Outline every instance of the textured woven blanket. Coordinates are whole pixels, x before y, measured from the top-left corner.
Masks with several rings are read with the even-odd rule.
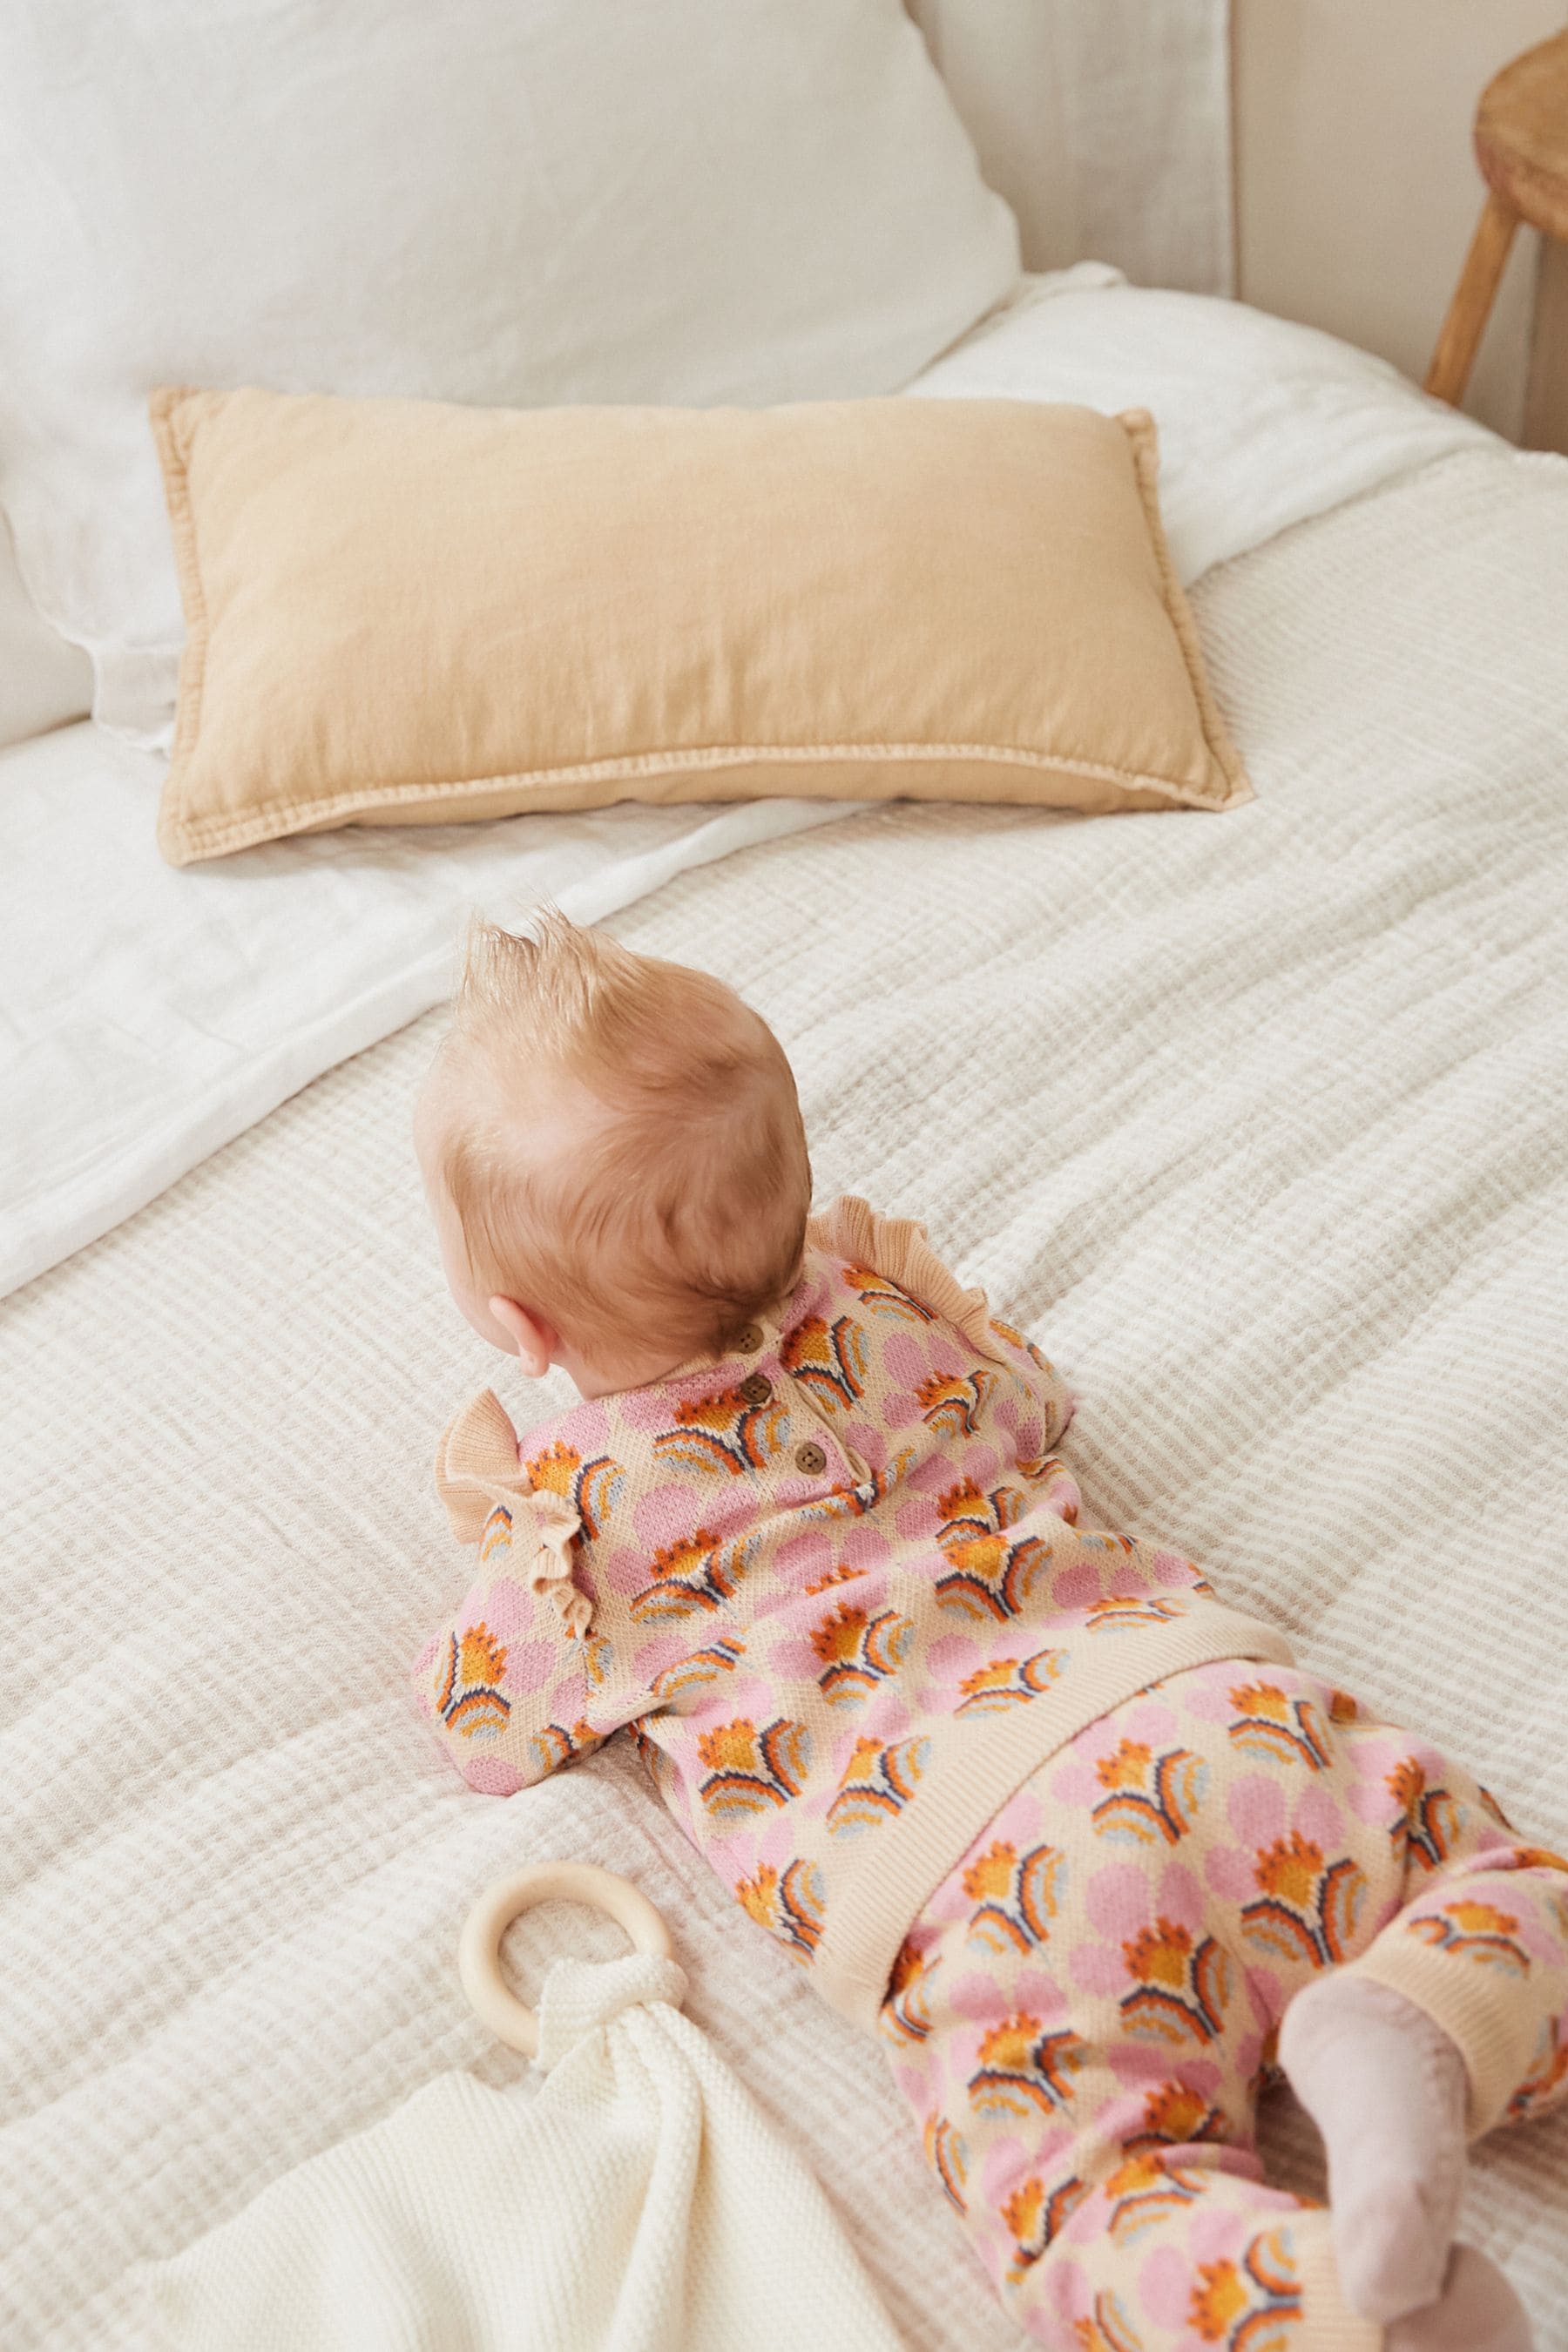
[[[635,944],[719,970],[774,1021],[798,1067],[819,1182],[927,1219],[942,1254],[1042,1339],[1081,1400],[1068,1447],[1095,1521],[1177,1541],[1237,1604],[1282,1622],[1306,1662],[1451,1747],[1543,1841],[1568,1840],[1568,466],[1486,451],[1454,457],[1299,527],[1207,576],[1195,596],[1206,648],[1260,796],[1245,811],[1083,820],[1029,812],[885,808],[686,876],[618,921]],[[466,2010],[453,1964],[461,1917],[486,1879],[528,1860],[578,1855],[631,1874],[672,1921],[695,2018],[809,2158],[916,2352],[962,2352],[1010,2340],[901,2120],[878,2048],[820,2007],[786,1957],[720,1895],[625,1756],[613,1752],[504,1803],[466,1790],[405,1701],[407,1661],[464,1577],[429,1482],[433,1440],[453,1403],[496,1371],[443,1297],[407,1139],[409,1100],[436,1034],[426,1020],[331,1073],[92,1247],[15,1297],[0,1328],[0,2338],[11,2351],[143,2344],[129,2267],[180,2250],[298,2161],[378,2119],[446,2068],[519,2078]],[[1467,2221],[1533,2302],[1542,2352],[1568,2352],[1568,2120],[1489,2143],[1476,2168]],[[525,1999],[550,1951],[614,1952],[614,1929],[566,1910],[525,1919],[511,1948]],[[520,1422],[559,1408],[498,1369]],[[1300,2138],[1276,2116],[1271,2136],[1300,2179]]]
[[[530,2096],[479,2083],[463,2069],[441,2074],[385,2119],[286,2174],[241,2211],[169,2263],[149,2266],[144,2282],[170,2346],[185,2352],[423,2352],[437,2340],[458,2352],[731,2352],[776,2341],[782,2315],[812,2352],[900,2352],[894,2334],[832,2210],[797,2149],[768,2126],[733,2072],[680,2011],[686,1978],[671,1960],[637,1955],[603,1964],[561,1958],[547,1970],[538,2012],[540,2069]]]

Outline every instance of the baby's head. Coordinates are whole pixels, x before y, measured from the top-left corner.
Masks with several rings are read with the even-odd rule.
[[[418,1101],[415,1135],[451,1291],[473,1328],[539,1376],[558,1362],[587,1395],[649,1381],[699,1353],[720,1353],[740,1328],[782,1300],[798,1276],[812,1181],[793,1072],[773,1032],[730,988],[706,973],[641,955],[550,912],[527,938],[479,924],[471,934],[453,1022]]]

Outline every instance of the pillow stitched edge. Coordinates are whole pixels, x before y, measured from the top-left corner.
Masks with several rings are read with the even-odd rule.
[[[175,866],[332,825],[360,814],[415,802],[438,809],[442,801],[515,788],[543,794],[583,783],[766,763],[896,762],[909,766],[956,759],[1082,777],[1160,794],[1175,805],[1223,811],[1256,797],[1207,682],[1195,621],[1170,559],[1157,502],[1158,446],[1154,419],[1147,410],[1122,411],[1113,417],[1128,442],[1135,488],[1154,558],[1163,609],[1177,638],[1205,751],[1228,789],[1220,794],[1140,770],[1009,746],[950,742],[716,746],[628,754],[542,770],[514,770],[482,778],[425,780],[349,788],[208,817],[188,814],[183,767],[194,761],[199,739],[211,622],[201,570],[183,417],[184,404],[202,395],[196,387],[161,387],[149,394],[148,410],[159,457],[187,634],[181,657],[175,726],[157,823],[158,847]]]
[[[1152,414],[1142,408],[1117,413],[1116,418],[1130,444],[1135,478],[1161,581],[1163,601],[1183,655],[1205,745],[1231,790],[1224,800],[1206,804],[1226,807],[1244,804],[1257,795],[1214,695],[1204,660],[1194,614],[1172,562],[1158,500],[1158,436]]]
[[[380,811],[412,800],[438,810],[442,796],[457,799],[516,786],[543,795],[575,784],[626,776],[713,772],[754,764],[886,762],[911,766],[948,760],[963,760],[1047,773],[1075,775],[1158,793],[1173,804],[1220,814],[1253,797],[1251,792],[1213,797],[1156,775],[1070,758],[985,744],[880,743],[698,747],[677,753],[645,753],[544,771],[515,771],[479,779],[445,779],[349,790],[314,800],[268,803],[266,808],[237,817],[159,820],[159,842],[176,865],[331,825],[363,810]],[[484,822],[516,815],[616,804],[541,800],[531,806],[495,811],[491,818],[451,818],[446,822]],[[1022,802],[1004,804],[1052,807],[1071,814],[1071,804]],[[889,793],[887,805],[911,797]],[[829,802],[835,794],[810,795]]]

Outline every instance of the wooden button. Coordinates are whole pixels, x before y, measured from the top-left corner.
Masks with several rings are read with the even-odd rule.
[[[745,1326],[736,1337],[735,1350],[742,1354],[755,1353],[763,1346],[763,1335],[760,1326],[752,1322]]]
[[[758,1408],[769,1402],[773,1394],[772,1382],[762,1372],[753,1372],[740,1383],[740,1395],[749,1407]]]
[[[802,1442],[795,1449],[794,1459],[797,1470],[806,1476],[817,1476],[826,1468],[826,1454],[822,1446],[814,1441]]]

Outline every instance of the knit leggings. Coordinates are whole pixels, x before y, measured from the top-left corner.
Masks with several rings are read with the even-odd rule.
[[[1253,2146],[1256,2101],[1287,2001],[1320,1970],[1346,1966],[1416,2002],[1454,2039],[1468,2063],[1472,2135],[1568,2096],[1568,1862],[1518,1839],[1484,1790],[1426,1743],[1367,1716],[1345,1695],[1296,1670],[1222,1663],[1175,1675],[1092,1725],[1020,1788],[938,1891],[906,1939],[880,2020],[892,2064],[942,2189],[965,2219],[1000,2295],[1037,2341],[1077,2352],[1374,2352],[1383,2330],[1350,2314],[1338,2290],[1326,2210],[1265,2186]]]

